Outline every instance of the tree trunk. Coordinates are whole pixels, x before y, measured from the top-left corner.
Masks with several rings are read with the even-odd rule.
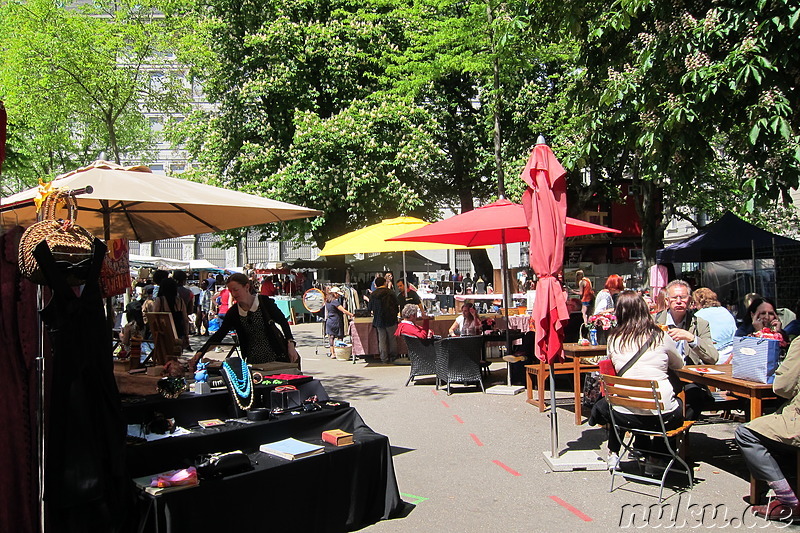
[[[110,117],[106,117],[106,124],[109,136],[109,141],[111,150],[114,156],[114,160],[117,165],[121,165],[121,159],[119,151],[119,147],[117,141],[114,121]]]
[[[642,238],[643,268],[645,272],[656,262],[656,251],[663,247],[663,234],[665,227],[664,216],[662,212],[663,200],[663,191],[661,187],[652,181],[640,181],[638,186],[640,190],[640,200],[637,204],[637,211],[639,215],[642,227]]]

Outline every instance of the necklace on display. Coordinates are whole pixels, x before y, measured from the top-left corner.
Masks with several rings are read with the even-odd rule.
[[[249,369],[246,363],[243,359],[239,359],[241,363],[241,378],[226,359],[222,365],[231,387],[231,391],[238,406],[243,410],[247,410],[252,407],[253,401],[252,379],[250,375]],[[246,403],[246,405],[243,404],[243,399]]]

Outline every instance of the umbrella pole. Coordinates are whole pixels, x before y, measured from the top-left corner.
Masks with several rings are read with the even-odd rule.
[[[556,394],[554,365],[551,361],[549,365],[550,404],[551,404],[550,414],[551,424],[551,457],[555,459],[558,455],[558,442],[559,438],[558,433],[558,424],[556,406]]]
[[[509,323],[509,317],[510,285],[508,277],[507,247],[505,229],[501,230],[501,231],[500,260],[501,258],[501,276],[503,287],[503,300],[504,314],[506,322],[505,330],[506,334],[506,353],[511,354]]]

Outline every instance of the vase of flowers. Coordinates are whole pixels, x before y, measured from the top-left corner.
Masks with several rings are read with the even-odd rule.
[[[617,320],[615,315],[606,313],[601,313],[603,314],[592,315],[588,318],[587,325],[589,332],[589,340],[591,345],[606,344],[607,331],[617,325]]]

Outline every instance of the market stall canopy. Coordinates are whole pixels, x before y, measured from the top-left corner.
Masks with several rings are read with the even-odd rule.
[[[137,254],[129,254],[129,262],[132,268],[153,268],[165,270],[184,270],[189,268],[190,262],[161,257],[139,255]]]
[[[403,259],[400,253],[396,252],[387,252],[378,255],[350,262],[349,265],[357,272],[397,272],[403,269]],[[410,272],[424,272],[449,269],[448,265],[433,261],[414,251],[405,253],[406,270]]]
[[[388,239],[395,242],[406,241],[415,241],[436,242],[454,245],[480,246],[530,241],[530,231],[527,224],[523,207],[506,199],[501,199],[492,203],[428,225]],[[600,233],[619,233],[619,230],[567,217],[566,237],[572,237]]]
[[[719,220],[708,225],[693,236],[669,246],[656,252],[656,259],[658,263],[692,262],[701,262],[720,261],[753,258],[753,249],[769,249],[773,247],[800,246],[800,241],[794,240],[771,233],[747,222],[730,212],[726,212]]]
[[[78,210],[77,223],[95,235],[107,238],[126,238],[144,242],[181,236],[199,234],[321,215],[319,211],[262,197],[153,173],[146,166],[124,167],[103,161],[97,161],[90,166],[59,176],[47,185],[72,190],[92,186],[93,193],[76,196]],[[30,225],[36,221],[34,198],[39,197],[39,188],[33,188],[0,200],[0,226]]]
[[[321,256],[340,255],[362,253],[374,253],[445,249],[455,248],[460,249],[467,248],[463,245],[428,242],[408,242],[389,240],[392,238],[419,228],[429,225],[429,223],[415,217],[397,217],[354,231],[328,241],[320,254]]]
[[[208,271],[223,272],[221,271],[225,270],[205,259],[194,259],[189,261],[188,270],[199,271],[203,270]]]

